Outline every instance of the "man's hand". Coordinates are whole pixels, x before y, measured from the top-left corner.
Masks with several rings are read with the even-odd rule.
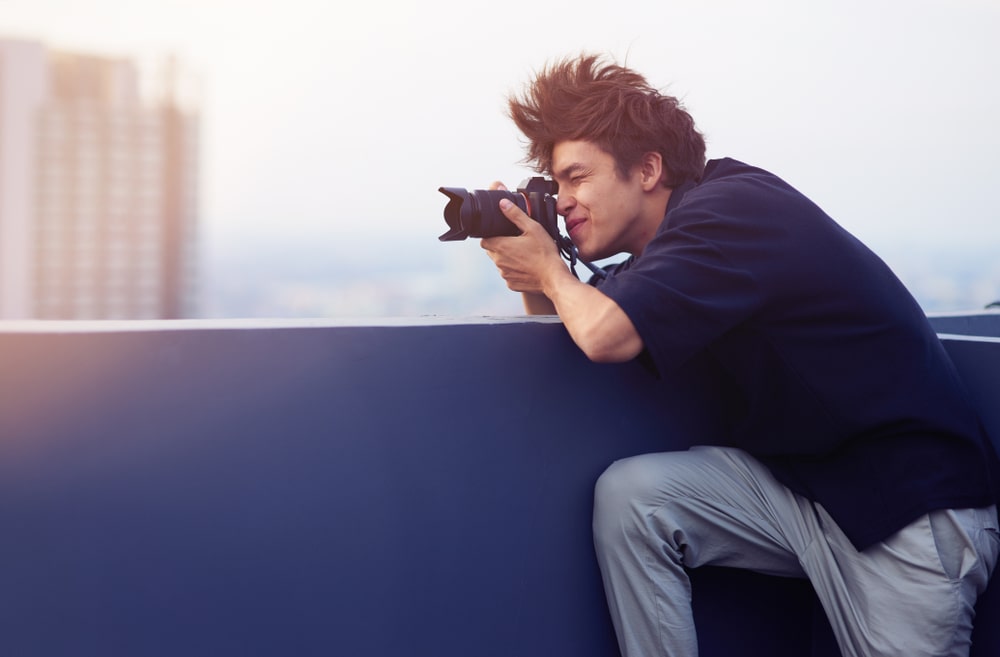
[[[564,263],[552,238],[543,227],[532,219],[511,202],[503,200],[500,207],[505,216],[523,232],[520,236],[484,238],[481,244],[495,264],[511,290],[523,292],[529,311],[543,300],[559,315],[574,341],[590,359],[599,362],[620,362],[632,359],[642,351],[643,343],[630,319],[614,301],[595,288],[576,279]],[[502,185],[495,183],[493,189],[503,189]]]
[[[562,272],[569,274],[568,269],[563,263],[554,240],[541,225],[532,219],[513,203],[505,199],[500,202],[500,208],[504,215],[522,232],[520,236],[483,238],[480,245],[486,250],[511,290],[535,294],[543,294],[546,277],[557,276]]]

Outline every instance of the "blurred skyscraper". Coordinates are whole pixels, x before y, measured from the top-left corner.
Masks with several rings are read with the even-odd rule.
[[[152,80],[142,75],[137,61],[50,50],[39,42],[0,39],[0,319],[39,318],[86,319],[111,318],[173,318],[194,316],[198,208],[199,120],[197,108],[177,93],[181,82],[173,60],[165,62]],[[152,93],[140,87],[153,82]]]

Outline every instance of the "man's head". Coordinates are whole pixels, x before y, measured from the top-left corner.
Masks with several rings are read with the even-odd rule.
[[[568,141],[590,141],[613,157],[619,174],[624,177],[650,152],[660,153],[663,165],[662,185],[672,188],[688,180],[699,180],[705,164],[705,143],[691,117],[674,97],[663,95],[649,85],[643,76],[625,67],[605,62],[595,55],[583,55],[576,58],[562,60],[542,70],[522,96],[511,96],[509,103],[510,116],[529,141],[526,160],[541,172],[552,174],[552,152],[558,143]]]

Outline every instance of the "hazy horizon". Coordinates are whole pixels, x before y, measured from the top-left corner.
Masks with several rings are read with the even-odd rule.
[[[792,0],[672,2],[610,13],[598,3],[576,4],[572,11],[520,0],[505,3],[485,13],[454,0],[354,6],[349,14],[322,0],[248,4],[225,0],[3,0],[0,37],[38,39],[48,47],[127,57],[176,55],[197,78],[203,128],[202,239],[206,259],[222,258],[237,245],[298,243],[361,250],[399,237],[428,262],[464,245],[441,245],[441,185],[479,188],[498,178],[514,185],[531,172],[519,163],[523,153],[518,134],[504,114],[504,101],[549,60],[586,51],[605,53],[637,69],[654,85],[681,98],[706,136],[710,157],[730,156],[769,169],[800,189],[879,253],[895,248],[1000,249],[1000,212],[993,197],[1000,181],[994,153],[1000,152],[1000,90],[994,71],[1000,55],[1000,5],[982,0],[903,1],[822,0],[807,4]],[[487,261],[470,257],[465,266],[496,276]],[[369,256],[391,271],[390,257],[373,248]]]

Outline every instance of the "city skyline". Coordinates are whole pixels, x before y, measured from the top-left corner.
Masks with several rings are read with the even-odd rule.
[[[128,319],[189,317],[196,314],[196,287],[199,155],[198,114],[176,102],[169,61],[165,66],[163,84],[155,97],[142,94],[142,78],[133,60],[46,48],[38,41],[0,39],[0,319]]]
[[[244,7],[234,1],[8,0],[0,19],[0,31],[108,53],[176,52],[203,74],[198,88],[204,111],[203,245],[209,261],[240,260],[236,253],[261,245],[261,260],[271,257],[265,245],[286,244],[302,258],[322,258],[311,245],[324,245],[330,254],[359,250],[391,272],[390,244],[404,244],[426,261],[451,258],[445,251],[472,247],[440,244],[442,200],[438,186],[484,187],[497,178],[513,185],[531,172],[521,164],[521,141],[504,113],[504,99],[549,60],[585,50],[606,53],[646,74],[652,84],[681,98],[708,139],[709,157],[730,156],[770,169],[802,190],[877,252],[1000,247],[1000,213],[991,196],[1000,179],[991,155],[1000,149],[1000,90],[992,68],[1000,58],[1000,5],[982,1],[822,0],[809,4],[780,0],[749,4],[727,0],[661,3],[656,9],[612,14],[584,2],[572,12],[515,0],[486,15],[449,0],[414,6],[398,2],[355,9],[349,17],[319,0],[292,0]],[[459,278],[493,275],[488,263],[469,257]]]

